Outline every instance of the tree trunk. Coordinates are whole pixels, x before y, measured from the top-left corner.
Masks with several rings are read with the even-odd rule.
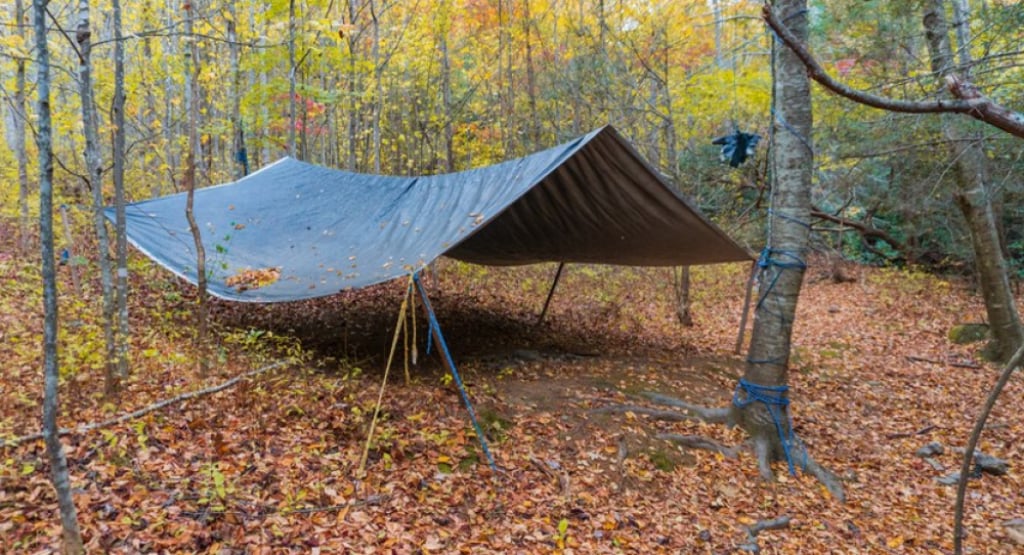
[[[347,85],[348,109],[346,130],[347,134],[347,168],[351,171],[357,171],[357,147],[358,129],[357,106],[356,94],[358,90],[357,85],[357,72],[356,65],[357,43],[355,33],[351,31],[345,37],[348,48],[348,74]],[[354,29],[356,25],[356,18],[357,14],[355,0],[349,0],[347,4],[348,8],[348,23]]]
[[[950,156],[955,166],[957,190],[955,197],[966,222],[971,237],[976,267],[992,335],[991,341],[984,351],[987,357],[1000,362],[1006,362],[1024,341],[1024,333],[1008,278],[1008,268],[1003,252],[993,211],[988,158],[984,151],[983,137],[955,116],[943,115],[943,133],[949,141]],[[943,0],[929,0],[925,6],[923,21],[930,54],[932,70],[942,77],[952,74],[955,61],[950,43]],[[971,62],[969,48],[969,29],[966,21],[958,21],[957,31],[961,64],[967,72]],[[966,9],[962,6],[955,10],[959,19],[966,18]],[[964,79],[970,78],[965,72]]]
[[[539,150],[541,146],[540,131],[540,123],[537,104],[537,92],[535,71],[533,59],[531,31],[534,24],[531,14],[530,5],[530,0],[523,0],[523,29],[525,48],[525,58],[530,128],[531,151]]]
[[[186,4],[184,8],[185,14],[185,35],[189,45],[185,52],[185,107],[188,119],[188,142],[185,160],[186,165],[184,179],[187,192],[186,207],[186,215],[196,250],[197,264],[196,270],[198,294],[198,303],[196,315],[196,345],[199,352],[199,366],[201,375],[207,375],[209,364],[206,345],[208,324],[206,262],[205,250],[202,241],[200,229],[194,216],[194,198],[196,170],[196,155],[198,147],[197,133],[198,117],[197,111],[198,65],[198,50],[193,31],[193,21],[195,4]]]
[[[725,67],[724,51],[725,47],[723,40],[724,19],[722,12],[721,0],[710,0],[714,22],[714,37],[715,59],[716,67],[720,69]]]
[[[115,197],[115,236],[117,267],[116,300],[118,331],[116,340],[117,356],[117,371],[119,378],[124,379],[128,374],[128,357],[129,319],[127,300],[128,284],[127,250],[124,175],[125,169],[125,140],[126,136],[124,107],[125,103],[124,82],[124,52],[122,30],[122,17],[120,0],[112,0],[112,7],[114,38],[114,90],[111,109],[114,128],[113,141],[113,177]]]
[[[22,253],[27,254],[30,248],[30,225],[29,204],[30,190],[28,178],[28,158],[25,139],[27,110],[26,105],[26,59],[19,57],[15,60],[16,66],[14,104],[10,112],[10,125],[8,129],[13,135],[8,142],[16,158],[19,187],[19,247]],[[14,20],[17,25],[16,33],[20,36],[24,37],[23,27],[25,15],[23,0],[15,0],[14,7]]]
[[[246,151],[244,133],[241,116],[241,83],[240,60],[240,49],[237,36],[236,23],[237,16],[234,2],[229,2],[227,6],[229,17],[227,28],[229,43],[232,86],[231,91],[231,115],[233,143],[232,147],[234,160],[236,164],[234,175],[236,180],[249,174],[248,156]]]
[[[40,207],[40,239],[41,243],[44,316],[43,350],[44,360],[44,394],[42,422],[45,445],[51,470],[51,478],[57,495],[66,553],[77,555],[85,552],[72,494],[69,472],[63,446],[60,440],[57,422],[58,407],[59,363],[57,350],[58,330],[58,313],[54,243],[52,184],[53,170],[51,118],[50,109],[50,65],[47,38],[46,11],[48,0],[34,0],[33,22],[36,42],[37,84],[38,103],[37,107],[38,125],[37,139],[39,167]]]
[[[441,54],[442,103],[444,124],[443,128],[444,138],[445,162],[446,171],[450,173],[455,171],[453,121],[451,75],[450,59],[448,45],[448,37],[450,26],[451,16],[448,4],[444,2],[439,12],[444,19],[441,23],[439,31],[439,47]]]
[[[169,181],[173,190],[178,191],[177,175],[178,163],[176,143],[180,134],[180,126],[174,110],[173,100],[177,93],[172,71],[168,71],[164,81],[164,133],[165,155]],[[166,19],[167,28],[175,28],[177,24],[176,19],[178,12],[175,0],[167,2]],[[168,57],[172,58],[178,53],[179,36],[176,32],[167,37],[166,52]]]
[[[295,43],[296,39],[295,20],[295,0],[289,0],[289,15],[288,24],[289,36],[288,40],[289,80],[289,115],[288,146],[288,155],[293,158],[296,157],[296,119],[297,115],[296,104],[296,74]]]
[[[369,6],[372,23],[372,32],[373,36],[372,53],[374,72],[374,100],[372,112],[372,134],[374,163],[373,172],[378,175],[381,171],[382,146],[381,127],[381,122],[384,103],[383,94],[383,63],[380,51],[380,23],[376,0],[369,0]]]
[[[682,266],[677,269],[673,269],[674,285],[676,300],[676,315],[679,322],[682,326],[690,327],[694,324],[691,311],[690,287],[691,283],[689,266]]]
[[[93,200],[93,221],[98,243],[97,260],[101,275],[105,376],[105,391],[108,396],[115,396],[119,387],[116,360],[113,280],[109,255],[109,240],[103,211],[104,205],[102,175],[102,162],[98,130],[98,119],[94,101],[91,68],[91,47],[90,10],[88,0],[80,0],[75,37],[79,52],[78,84],[85,141],[85,158],[89,185]]]
[[[809,81],[804,66],[791,50],[777,42],[773,48],[774,89],[773,94],[776,117],[773,126],[771,151],[774,180],[765,251],[762,255],[759,296],[743,382],[766,388],[764,396],[778,399],[776,404],[758,402],[750,388],[740,386],[731,416],[754,439],[762,475],[769,479],[773,476],[769,462],[784,459],[793,448],[786,387],[788,380],[788,365],[794,319],[805,267],[803,262],[808,248],[810,208],[810,191],[813,154],[811,147],[812,117]],[[807,35],[806,0],[778,0],[773,7],[803,41]]]

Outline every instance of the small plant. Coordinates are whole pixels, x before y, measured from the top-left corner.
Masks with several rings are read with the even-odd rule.
[[[555,536],[555,542],[558,549],[565,549],[568,538],[569,521],[563,517],[558,523],[557,528],[557,532]]]
[[[230,493],[233,493],[234,489],[228,482],[226,476],[219,467],[219,463],[213,462],[204,464],[199,474],[203,479],[203,486],[198,503],[202,505],[208,505],[212,511],[223,512],[226,508],[227,499]]]

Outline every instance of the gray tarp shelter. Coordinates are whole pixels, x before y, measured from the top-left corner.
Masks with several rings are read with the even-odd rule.
[[[654,266],[688,265],[751,260],[752,256],[669,187],[614,128],[607,126],[568,143],[515,160],[458,173],[417,177],[390,177],[340,171],[285,158],[235,182],[195,191],[194,206],[206,253],[210,293],[224,299],[246,302],[284,302],[328,295],[409,275],[442,255],[482,265],[517,265],[549,261]],[[183,279],[196,283],[196,256],[185,214],[186,195],[182,193],[127,205],[127,239],[145,254]],[[259,287],[231,286],[233,276],[272,268],[280,272],[276,282]]]

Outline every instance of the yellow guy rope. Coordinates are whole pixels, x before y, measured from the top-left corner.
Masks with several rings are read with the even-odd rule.
[[[374,432],[381,406],[385,388],[390,370],[398,343],[399,336],[405,324],[406,319],[405,316],[409,301],[412,295],[413,287],[413,280],[411,275],[408,282],[407,290],[401,305],[394,333],[390,352],[388,357],[383,379],[374,411],[368,435],[361,458],[357,474],[363,475],[370,445]]]

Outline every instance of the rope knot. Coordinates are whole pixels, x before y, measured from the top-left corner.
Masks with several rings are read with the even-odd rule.
[[[789,387],[785,385],[763,385],[753,383],[741,378],[734,393],[733,404],[738,408],[744,408],[756,402],[764,403],[776,428],[784,453],[789,470],[791,475],[795,475],[795,465],[793,459],[792,448],[801,443],[794,432],[792,422],[787,411],[790,401],[787,395]],[[788,426],[784,427],[778,413],[780,409],[785,416]],[[803,469],[806,469],[806,451],[804,451]],[[743,390],[744,397],[740,398],[740,390]]]

